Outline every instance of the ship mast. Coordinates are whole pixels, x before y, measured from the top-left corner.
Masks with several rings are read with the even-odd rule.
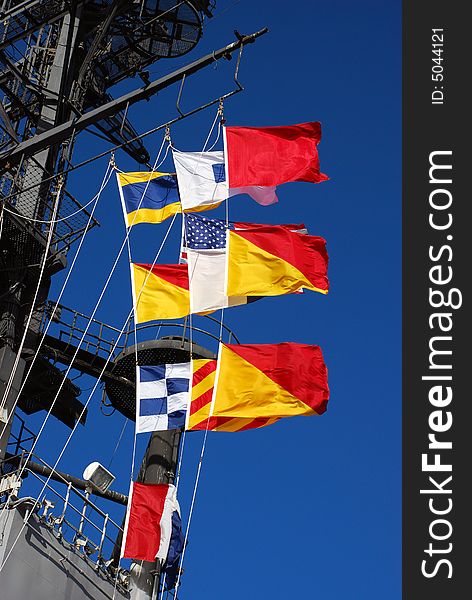
[[[221,58],[227,58],[265,33],[266,29],[247,36],[237,35],[236,41],[152,82],[144,69],[159,59],[182,56],[194,48],[201,37],[204,17],[211,17],[215,4],[209,0],[175,1],[171,0],[53,0],[4,0],[0,6],[0,89],[3,93],[0,109],[0,394],[3,399],[0,416],[0,462],[4,459],[14,416],[17,406],[28,414],[52,408],[52,414],[71,428],[79,418],[85,423],[84,407],[78,399],[81,390],[67,378],[56,400],[55,393],[62,381],[62,373],[49,359],[69,364],[74,356],[73,368],[104,380],[109,398],[118,406],[123,394],[135,398],[133,374],[121,372],[117,365],[124,356],[107,367],[102,356],[48,335],[33,367],[31,359],[37,353],[44,321],[48,316],[48,296],[52,276],[66,267],[68,251],[72,244],[97,223],[67,189],[67,175],[73,168],[73,149],[78,134],[91,126],[115,148],[121,148],[140,164],[149,166],[149,153],[127,117],[129,107],[192,75]],[[150,483],[168,483],[174,480],[181,432],[169,431],[152,434],[138,479]],[[160,340],[162,346],[140,347],[139,352],[154,352],[153,361],[178,362],[184,356],[210,356],[207,350],[189,345],[182,334],[180,341]],[[149,598],[159,582],[154,564],[147,564],[136,576],[133,598]],[[117,83],[138,74],[145,84],[114,100],[108,90]],[[124,406],[117,407],[132,420],[135,414]],[[242,88],[237,79],[240,53],[234,76],[239,92]],[[72,221],[60,219],[81,209]],[[135,353],[135,347],[123,354]],[[169,360],[169,350],[176,356]],[[28,372],[28,386],[23,384]]]

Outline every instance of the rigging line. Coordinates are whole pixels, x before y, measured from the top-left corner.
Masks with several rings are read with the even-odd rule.
[[[179,262],[182,254],[183,247],[187,247],[187,238],[185,224],[185,216],[182,212],[182,225],[181,236],[180,253]],[[177,470],[176,485],[177,490],[180,478],[181,466],[183,458],[183,453],[186,434],[185,429],[182,435],[182,443],[180,453],[179,462]],[[190,347],[190,362],[192,365],[193,355],[193,314],[189,313],[189,325]],[[218,110],[202,149],[202,155],[205,150],[215,126],[217,120],[221,113],[221,101]],[[219,137],[219,132],[218,136],[212,147],[214,146]],[[221,129],[219,124],[218,131]],[[171,146],[170,142],[168,146]]]
[[[166,135],[162,141],[153,169],[150,173],[144,190],[138,205],[138,211],[152,179],[152,175],[163,163],[166,159],[169,150],[169,146],[168,144],[163,158],[158,164],[157,162],[162,152],[163,147],[166,141]],[[136,385],[137,387],[138,367],[138,357],[137,334],[137,324],[135,314],[133,320],[133,332],[135,351],[135,363]],[[138,422],[137,418],[135,419],[136,424],[134,433],[130,475],[130,481],[132,481],[134,475],[137,439],[137,433],[136,429]],[[166,235],[154,260],[153,267],[160,253],[175,220],[175,214],[168,228]],[[132,262],[130,241],[129,238],[129,231],[133,223],[128,229],[127,244],[128,256],[130,267]],[[149,272],[144,281],[142,289],[140,291],[139,298],[150,274]],[[116,164],[114,165],[117,170]]]
[[[129,320],[134,313],[134,306],[129,313],[106,360],[101,372],[78,418],[53,468],[53,471],[59,462],[79,423],[100,381],[125,329],[128,325]],[[54,406],[61,388],[65,381],[65,377],[50,408],[44,420],[41,428],[21,470],[19,476],[20,478],[34,449]],[[153,265],[156,263],[164,246],[176,217],[175,213],[169,226],[155,258]],[[86,328],[83,336],[79,343],[79,348],[83,340],[93,317],[93,313]],[[36,503],[49,482],[49,477],[36,499]],[[76,352],[73,357],[68,369],[65,373],[66,378],[75,358]],[[117,261],[123,250],[126,240],[122,244],[121,249],[114,266],[116,266]],[[165,140],[163,140],[155,164],[159,158]],[[145,286],[147,279],[146,277],[138,297],[138,300]],[[112,273],[110,273],[107,283],[108,284]],[[129,237],[129,227],[127,230],[127,237]],[[142,198],[137,208],[139,209],[142,200]],[[6,509],[7,504],[6,502],[3,510]],[[15,544],[20,536],[18,536],[14,543]],[[98,308],[98,302],[94,310]],[[4,566],[1,565],[0,572]],[[7,561],[8,555],[3,564]],[[143,198],[145,193],[146,189],[143,193]],[[106,285],[102,292],[106,289]],[[19,534],[21,534],[22,529]]]
[[[65,217],[62,217],[53,221],[51,220],[41,220],[28,217],[18,212],[13,211],[5,207],[4,206],[4,210],[24,220],[35,223],[44,224],[55,224],[60,223],[69,219],[73,217],[83,211],[91,204],[95,201],[96,195],[88,202],[79,209]]]
[[[57,459],[51,469],[51,471],[41,489],[35,499],[34,506],[37,506],[39,499],[50,482],[51,478],[66,450],[82,418],[86,411],[103,375],[120,340],[128,324],[128,322],[133,312],[132,308],[127,316],[107,359],[106,360],[98,378],[83,407],[72,430],[64,443]],[[26,518],[23,523],[9,551],[5,557],[3,563],[0,567],[0,574],[7,562],[20,538],[31,517],[34,513],[34,507]],[[23,472],[28,460],[27,459],[19,475]],[[5,507],[9,504],[6,501]]]
[[[179,586],[189,533],[196,497],[206,446],[209,428],[209,423],[212,411],[211,407],[207,418],[206,427],[199,460],[192,498],[190,507],[188,520],[185,534],[181,558],[179,562],[179,566],[175,589],[176,595]],[[202,151],[202,155],[210,138],[211,133],[219,116],[222,116],[223,102],[221,101],[213,124]],[[222,308],[221,313],[219,343],[221,346],[222,338],[223,324],[224,308]],[[229,219],[228,199],[226,199],[226,227],[228,227]],[[192,340],[193,330],[192,315],[190,315],[190,323],[191,351],[192,349]],[[219,138],[221,127],[221,119],[220,119],[217,139],[211,148],[213,148]],[[183,445],[182,447],[181,460],[183,456]],[[180,462],[179,464],[179,478],[180,476]]]
[[[115,600],[116,595],[117,583],[118,578],[119,574],[119,568],[117,568],[116,573],[114,579],[114,584],[112,600]]]
[[[16,405],[34,365],[46,336],[53,321],[53,318],[59,305],[79,255],[85,239],[85,234],[91,221],[102,192],[111,177],[112,172],[109,162],[98,193],[96,196],[96,202],[89,216],[89,220],[86,228],[80,239],[78,247],[59,294],[49,320],[44,331],[32,360],[18,392],[17,397],[11,412],[15,409]],[[7,426],[5,423],[1,436],[3,434]]]
[[[218,123],[217,137],[216,138],[213,144],[209,147],[207,151],[209,152],[209,151],[213,150],[213,149],[219,140],[220,139],[221,131],[221,119]]]
[[[137,334],[137,330],[136,315],[133,318],[133,333],[135,352],[135,390],[137,396],[138,386],[138,355]],[[134,474],[135,462],[137,439],[138,416],[136,413],[135,423],[135,427],[133,439],[132,455],[131,459],[130,480],[132,483]],[[129,236],[127,240],[128,255],[130,266],[130,270],[132,261],[131,250]],[[132,304],[134,303],[134,299],[132,297]],[[137,410],[137,401],[135,405]],[[149,185],[150,178],[148,182]]]
[[[125,418],[124,423],[123,425],[111,457],[108,463],[107,468],[109,470],[110,470],[113,460],[116,454],[121,442],[124,433],[128,422],[128,418]],[[92,506],[88,505],[86,512],[86,516],[89,516],[92,510]],[[84,527],[84,531],[88,524],[88,523],[86,523]],[[87,391],[93,389],[89,387]],[[99,500],[99,498],[96,499]]]
[[[48,258],[49,250],[54,232],[54,228],[50,226],[49,230],[40,271],[36,288],[26,323],[24,328],[24,332],[19,346],[17,352],[10,376],[8,380],[0,406],[0,411],[4,408],[14,380],[22,352],[29,328],[35,308],[45,269]],[[62,187],[62,183],[58,185],[53,212],[53,217],[56,216],[60,201],[60,194]],[[8,420],[2,432],[3,433],[7,426]]]
[[[184,451],[186,435],[186,431],[185,428],[182,434],[182,441],[180,449],[180,453],[176,476],[175,484],[176,492],[177,492],[179,486],[181,471],[181,466],[182,464]]]
[[[0,238],[1,240],[3,229],[4,209],[5,208],[3,200],[1,201],[0,202]]]
[[[145,277],[140,290],[135,299],[133,299],[133,312],[134,318],[133,320],[135,336],[136,368],[137,370],[137,341],[136,318],[134,312],[134,307],[138,305],[138,303],[153,269],[158,260],[170,232],[177,216],[175,212],[161,244],[156,254],[150,269]],[[131,480],[134,474],[134,467],[136,448],[136,442],[137,434],[135,429],[135,433],[134,437],[132,461]],[[136,428],[139,420],[136,417]]]
[[[166,575],[166,574],[164,571],[164,575],[162,580],[160,596],[159,595],[159,600],[163,600],[163,596],[165,591]]]
[[[136,215],[136,213],[130,226],[127,230],[126,236],[116,257],[113,265],[103,288],[86,326],[82,334],[82,336],[67,368],[64,373],[64,377],[59,387],[37,435],[29,454],[30,456],[34,450],[55,405],[80,348],[85,338],[107,288],[115,270],[125,246],[129,235],[129,231],[134,222]],[[154,164],[158,161],[163,148],[164,140],[163,140]],[[167,236],[173,223],[173,220],[161,245],[161,249],[167,238]],[[138,210],[140,206],[147,189],[147,185],[138,205]],[[5,424],[4,431],[7,425]],[[150,178],[148,182],[149,185]]]
[[[110,470],[112,463],[120,445],[125,431],[128,423],[128,419],[125,417],[123,426],[122,427],[120,433],[109,461],[108,462],[107,469]],[[88,516],[92,510],[92,506],[89,505],[87,509],[86,516]],[[84,530],[87,525],[89,524],[87,522],[84,528]],[[93,388],[89,388],[90,391]]]
[[[136,389],[137,391],[138,363],[137,323],[135,318],[133,316],[133,331],[135,351],[136,381]],[[135,427],[133,438],[133,443],[130,474],[130,482],[132,482],[134,475],[137,440],[137,433]],[[164,138],[158,153],[153,170],[150,175],[159,168],[166,158],[169,150],[169,145],[167,145],[165,154],[161,162],[156,165],[156,163],[161,153],[166,138]],[[158,251],[154,260],[153,266],[157,261],[164,246],[165,242],[175,220],[176,214],[169,226],[161,246]],[[121,434],[109,465],[110,468],[111,462],[120,442],[126,426],[127,421],[126,419]],[[127,246],[129,262],[131,264],[132,260],[131,255],[131,248],[128,234],[127,241]],[[146,193],[148,187],[152,177],[150,176],[138,206],[138,210]],[[113,598],[115,598],[117,581],[119,573],[119,569],[117,569],[114,584]],[[148,274],[145,280],[139,295],[140,297],[149,276]],[[113,165],[116,170],[120,170],[116,166],[113,161]],[[138,421],[136,417],[136,427]]]
[[[213,17],[208,23],[212,23],[215,21],[227,12],[235,7],[241,0],[235,0],[234,2],[220,12],[219,12],[215,15]]]
[[[128,419],[126,417],[118,439],[111,457],[109,461],[108,466],[107,468],[110,469],[118,449],[121,443],[122,438],[126,429],[128,423]]]
[[[187,541],[193,507],[195,500],[204,452],[206,444],[208,429],[205,433],[205,437],[197,473],[197,478],[195,483],[195,487],[184,541],[183,552],[180,563],[182,566]],[[179,486],[186,436],[185,429],[182,434],[182,441],[180,447],[180,453],[175,483],[176,493]],[[190,311],[189,317],[190,357],[190,364],[193,365],[193,315]],[[215,126],[217,120],[221,113],[221,102],[202,149],[201,157],[205,151]],[[182,254],[182,248],[187,246],[185,222],[185,217],[182,212],[182,223],[181,236],[180,253],[179,262]],[[162,600],[164,592],[166,574],[164,574],[160,598]],[[177,590],[180,579],[180,571],[179,569],[178,579],[175,588]],[[215,145],[219,137],[219,131],[218,136],[212,147]],[[168,145],[171,146],[170,140]],[[188,410],[191,410],[189,405]]]
[[[136,380],[135,387],[136,395],[138,388],[138,357],[137,334],[137,327],[136,318],[134,315],[133,320],[133,333],[135,352],[135,374]],[[136,453],[137,437],[138,416],[136,414],[135,423],[136,423],[133,438],[133,442],[131,462],[130,477],[130,481],[133,480],[135,460]],[[131,255],[131,251],[129,237],[128,238],[127,244],[128,250],[128,256],[131,269],[132,260]],[[132,304],[134,304],[134,300],[132,297]],[[137,409],[137,401],[136,403],[136,411]]]
[[[203,154],[205,151],[208,144],[210,138],[213,132],[213,130],[220,115],[222,101],[220,99],[219,104],[219,106],[207,137],[203,146],[203,148],[200,154],[200,161],[201,161]],[[195,175],[197,169],[200,163],[200,162],[198,162],[195,167],[193,172],[192,175]],[[172,148],[174,150],[178,152],[182,152],[173,146],[171,142],[169,142],[169,144]]]
[[[190,507],[188,520],[184,540],[182,554],[179,564],[177,579],[175,587],[176,593],[180,582],[181,570],[183,565],[190,527],[200,476],[206,445],[208,434],[208,428],[210,416],[210,411],[207,420],[206,428],[200,456],[192,498]],[[216,123],[221,114],[222,100],[220,100],[220,103],[209,133],[203,147],[201,155],[202,155],[206,148]],[[191,363],[192,361],[193,339],[193,315],[190,313],[190,349]],[[183,456],[184,443],[185,437],[183,440],[180,460],[178,470],[178,476],[180,480],[180,469]],[[183,228],[184,235],[186,236],[185,228]]]
[[[184,538],[183,548],[181,558],[179,562],[178,574],[176,583],[175,590],[177,590],[180,582],[180,578],[184,561],[185,554],[188,538],[190,526],[192,518],[195,501],[199,482],[203,459],[205,451],[208,434],[208,422],[210,417],[208,417],[207,422],[207,428],[206,428],[203,442],[199,460],[195,482],[193,492],[189,513],[188,521]]]
[[[35,447],[58,398],[64,384],[70,371],[81,346],[86,336],[103,297],[116,268],[122,253],[129,237],[130,229],[134,222],[136,214],[130,227],[127,230],[126,236],[116,257],[107,279],[83,332],[77,347],[73,355],[70,363],[64,373],[63,379],[57,391],[50,408],[36,437],[35,441],[31,450],[30,449],[30,454],[32,453]],[[138,205],[138,211],[141,204],[149,184],[150,178],[145,189]],[[156,163],[159,158],[163,145],[162,143],[155,162]],[[172,222],[169,228],[172,226]]]
[[[129,312],[121,328],[97,379],[67,439],[63,445],[62,449],[46,480],[42,488],[35,499],[34,506],[39,502],[39,499],[48,485],[51,478],[71,440],[88,406],[115,351],[125,330],[128,326],[128,322],[134,313],[134,305]],[[0,574],[11,555],[22,533],[29,522],[29,520],[34,512],[34,507],[30,512],[28,516],[24,521],[10,549],[4,559],[3,563],[0,567]],[[169,226],[165,237],[160,247],[159,254],[163,248],[168,235],[169,234],[176,215],[174,215],[172,222]],[[31,449],[18,476],[21,477],[31,455],[32,451]],[[5,503],[4,510],[9,503]]]
[[[28,460],[33,452],[43,431],[63,386],[81,345],[87,333],[96,312],[110,281],[117,264],[129,237],[130,229],[134,223],[136,215],[127,231],[126,235],[108,278],[82,335],[81,339],[68,367],[64,374],[64,377],[60,385],[41,427],[31,448],[27,459]],[[85,406],[72,431],[74,432],[97,386],[100,379],[98,379],[93,388]],[[169,226],[155,260],[156,261],[164,245],[175,219],[175,214]],[[110,353],[100,376],[101,377],[117,345],[116,341]],[[156,165],[160,157],[165,140],[164,138],[155,160],[154,166]],[[138,206],[139,210],[151,178],[150,177],[144,190]],[[121,338],[121,336],[134,309],[130,313],[122,331],[118,337],[117,341]],[[28,461],[26,461],[19,473],[20,478]],[[146,282],[147,278],[143,284],[143,288]],[[3,509],[6,510],[6,503]],[[112,164],[110,160],[109,167]],[[38,497],[42,494],[42,490]],[[110,176],[112,171],[111,169]]]
[[[180,561],[175,589],[177,594],[178,588],[182,571],[190,527],[199,483],[203,460],[205,453],[209,428],[208,430],[211,413],[211,408],[207,420],[206,427],[199,460],[192,498],[190,507],[188,520],[184,540],[182,553]],[[221,308],[221,314],[219,340],[220,345],[222,342],[224,308]],[[184,442],[185,438],[183,438],[182,448],[178,470],[178,476],[180,479],[180,469],[183,456]],[[192,350],[192,340],[193,330],[192,315],[190,315],[190,325],[191,347]],[[228,207],[226,210],[226,224],[228,227]],[[228,198],[226,201],[226,208],[228,204]],[[161,600],[163,595],[161,593]]]
[[[168,155],[169,149],[169,145],[168,145],[165,152],[164,156],[160,163],[155,166],[153,172],[152,170],[153,173],[157,171],[162,165],[165,161]],[[118,167],[115,162],[114,167],[114,169],[118,172],[124,174],[128,173],[126,172],[128,171],[124,171]],[[170,173],[174,175],[176,174],[174,173]]]
[[[19,192],[15,192],[6,196],[3,200],[5,201],[15,197],[20,193],[24,193],[58,177],[58,176],[66,174],[84,166],[132,143],[133,142],[143,138],[182,120],[199,112],[213,105],[242,91],[241,89],[236,89],[192,110],[169,121],[138,135],[131,139],[83,161],[78,164],[46,178],[41,183],[37,183],[23,189]]]

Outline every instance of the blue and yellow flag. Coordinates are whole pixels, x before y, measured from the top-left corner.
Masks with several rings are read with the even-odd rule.
[[[117,173],[117,177],[126,225],[129,227],[139,223],[160,223],[174,214],[182,212],[178,190],[176,176],[168,173],[152,172],[131,172],[129,173]]]

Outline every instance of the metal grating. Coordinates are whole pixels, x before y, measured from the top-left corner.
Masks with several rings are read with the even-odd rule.
[[[18,214],[18,218],[26,217],[24,225],[33,224],[36,233],[46,240],[50,225],[46,223],[34,223],[29,219],[38,219],[46,222],[51,219],[53,211],[53,204],[55,199],[51,185],[54,181],[41,185],[37,185],[41,180],[41,172],[38,168],[36,175],[36,181],[34,181],[33,173],[29,172],[29,186],[36,186],[22,192],[18,187],[2,188],[8,192],[4,197],[8,195],[7,206]],[[76,198],[64,189],[60,199],[60,207],[56,218],[59,222],[55,226],[52,242],[60,250],[69,246],[76,239],[87,230],[87,224],[89,229],[100,224],[95,218],[90,218],[90,212],[83,208]],[[38,197],[40,201],[38,208]],[[0,197],[4,196],[0,192]]]
[[[61,17],[69,8],[69,3],[63,0],[31,0],[29,3],[22,0],[7,0],[2,3],[0,10],[0,43],[2,48],[14,42],[25,38],[31,33],[43,25]]]
[[[94,61],[93,75],[107,88],[143,69],[160,58],[170,58],[180,56],[190,51],[198,42],[202,33],[202,18],[190,2],[175,2],[175,0],[146,0],[137,4],[125,14],[118,15],[113,22],[104,44],[105,49]]]

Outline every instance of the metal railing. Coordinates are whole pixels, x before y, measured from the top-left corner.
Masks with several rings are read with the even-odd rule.
[[[27,427],[24,419],[19,416],[16,411],[13,416],[12,427],[7,447],[11,454],[19,455],[23,452],[29,452],[36,439],[36,433]]]
[[[3,469],[4,474],[0,479],[0,495],[5,494],[8,507],[13,508],[19,503],[28,502],[28,513],[35,512],[39,520],[50,529],[58,539],[66,541],[89,561],[94,569],[101,572],[114,584],[116,578],[117,585],[124,591],[128,591],[129,573],[124,569],[111,567],[112,561],[104,556],[105,550],[111,554],[119,535],[123,533],[123,529],[108,513],[103,511],[90,499],[91,489],[83,493],[66,480],[54,482],[67,487],[64,494],[53,486],[48,478],[40,475],[28,466],[25,451],[19,455],[7,458],[3,464],[3,468],[12,462],[16,468]],[[41,494],[35,499],[29,497],[25,499],[17,498],[23,479],[30,475],[41,487]],[[33,455],[40,465],[54,471],[45,461]],[[84,532],[87,526],[91,533]],[[73,498],[77,500],[76,504],[73,503]]]
[[[55,302],[49,301],[45,310],[42,328],[43,332],[50,318],[59,326],[58,339],[70,345],[76,345],[83,339],[81,348],[95,355],[107,358],[111,355],[115,356],[122,352],[129,344],[130,338],[134,344],[134,332],[131,318],[122,335],[120,329],[89,317],[80,312],[59,304],[54,313]],[[170,321],[146,323],[137,326],[137,334],[148,330],[157,329],[159,334],[162,328],[171,334],[173,328],[178,335],[173,337],[181,337],[183,341],[190,334],[190,330],[214,341],[219,342],[219,335],[194,325],[190,328],[188,320],[184,319],[182,323],[168,322]],[[238,338],[228,326],[223,323],[222,328],[227,335],[227,343],[239,343]],[[203,319],[218,330],[221,326],[220,321],[209,315],[205,315]],[[116,342],[121,333],[122,337],[117,345]]]
[[[81,348],[93,354],[108,357],[111,353],[117,339],[121,332],[118,328],[104,323],[96,319],[90,319],[90,317],[76,310],[74,310],[59,304],[54,312],[55,302],[48,301],[44,315],[42,330],[44,331],[48,321],[52,319],[60,328],[57,338],[69,345],[74,345],[83,339]],[[121,351],[123,344],[114,351],[117,353]],[[124,335],[126,341],[129,335],[128,330]]]

